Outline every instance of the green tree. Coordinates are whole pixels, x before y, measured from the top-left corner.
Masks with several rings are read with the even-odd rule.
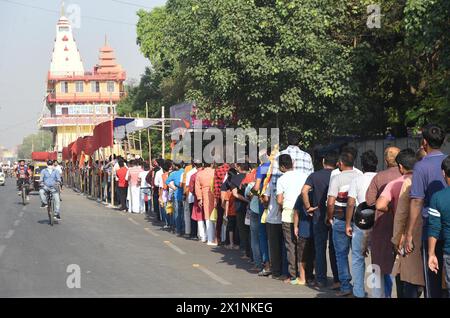
[[[52,151],[52,144],[53,138],[51,132],[43,130],[41,130],[35,134],[29,135],[23,138],[22,144],[18,146],[18,158],[27,159],[31,159],[31,155],[32,151]]]
[[[413,52],[416,57],[416,61],[414,66],[417,70],[418,75],[415,81],[412,83],[411,88],[417,98],[418,102],[407,112],[407,120],[421,124],[428,122],[436,122],[449,128],[448,119],[450,116],[450,32],[450,2],[445,0],[409,0],[405,8],[405,28],[407,36],[407,43],[413,47]]]
[[[287,1],[207,0],[168,0],[165,10],[159,9],[148,13],[140,11],[138,27],[138,41],[141,45],[141,49],[153,64],[165,65],[168,76],[173,78],[181,72],[190,79],[185,87],[185,99],[195,101],[201,116],[213,119],[227,119],[230,124],[249,125],[263,124],[267,127],[296,128],[310,141],[314,135],[334,133],[320,129],[328,122],[327,113],[341,111],[341,105],[351,94],[349,85],[352,66],[348,63],[350,47],[333,40],[331,30],[344,23],[344,19],[334,19],[334,1]],[[233,121],[238,113],[238,123]]]
[[[137,39],[143,53],[152,62],[152,72],[158,84],[148,89],[159,94],[155,98],[168,106],[184,100],[195,102],[202,117],[215,120],[224,120],[230,125],[265,127],[281,127],[283,137],[287,130],[296,130],[301,133],[306,144],[327,140],[337,135],[355,134],[364,137],[382,136],[388,127],[397,136],[404,136],[407,132],[406,126],[418,127],[431,120],[445,125],[449,116],[449,64],[449,31],[450,2],[443,0],[380,0],[381,15],[381,28],[368,28],[366,22],[368,17],[367,6],[374,2],[368,0],[236,0],[168,0],[166,6],[147,12],[142,10],[138,12]]]

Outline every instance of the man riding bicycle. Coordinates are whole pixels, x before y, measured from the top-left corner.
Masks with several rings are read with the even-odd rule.
[[[47,207],[47,198],[46,196],[47,192],[51,191],[54,199],[55,214],[56,220],[61,220],[60,213],[60,195],[59,195],[61,180],[61,176],[58,170],[54,168],[52,159],[47,162],[47,168],[41,171],[40,183],[41,187],[40,192],[39,190],[41,201],[41,208]]]
[[[15,170],[17,182],[17,189],[19,190],[18,194],[20,197],[21,193],[21,187],[24,185],[28,185],[30,184],[30,180],[32,172],[31,171],[29,167],[25,164],[25,160],[20,160],[19,164]],[[29,201],[29,187],[27,186],[26,189],[26,200]]]

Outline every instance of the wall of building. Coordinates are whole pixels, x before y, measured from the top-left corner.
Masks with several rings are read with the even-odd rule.
[[[80,81],[83,87],[82,92],[77,92],[76,87],[76,81],[67,81],[67,92],[63,92],[62,88],[64,81],[59,81],[53,85],[49,85],[48,90],[52,99],[65,100],[69,103],[76,102],[76,98],[82,100],[87,99],[90,101],[95,102],[95,98],[100,98],[103,100],[107,100],[111,98],[113,102],[118,101],[123,94],[123,84],[120,82],[112,81],[99,81],[99,91],[97,92],[92,89],[92,83],[97,81]],[[108,91],[108,82],[113,86],[112,91]]]
[[[421,138],[414,138],[410,137],[406,138],[400,138],[393,140],[385,140],[381,139],[377,140],[369,140],[358,142],[353,142],[348,145],[355,147],[358,151],[358,157],[356,163],[357,168],[361,168],[360,156],[364,152],[368,150],[373,150],[376,154],[378,158],[378,171],[382,170],[386,168],[386,165],[384,161],[384,151],[387,147],[391,146],[395,146],[401,149],[410,148],[414,150],[418,150],[420,146]],[[443,152],[450,155],[450,134],[448,134],[445,142],[443,146]]]
[[[76,81],[67,81],[68,85],[68,92],[66,93],[72,94],[76,93],[82,96],[86,95],[89,96],[98,92],[93,91],[91,86],[93,82],[99,82],[99,93],[108,93],[108,82],[111,82],[114,86],[113,92],[118,93],[121,87],[117,82],[113,81],[81,81],[83,89],[83,92],[76,92]],[[63,81],[58,81],[55,86],[55,92],[58,96],[66,94],[62,92],[62,85]]]
[[[65,147],[75,140],[79,137],[87,136],[89,135],[93,135],[93,131],[95,126],[63,126],[57,127],[56,134],[56,140],[55,140],[57,147],[57,151],[61,152],[63,147]]]

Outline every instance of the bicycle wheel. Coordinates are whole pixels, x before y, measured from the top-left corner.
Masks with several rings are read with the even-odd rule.
[[[55,214],[55,199],[53,195],[52,197],[52,213],[53,219],[55,224],[59,224],[59,221],[56,219]]]
[[[51,199],[47,201],[48,205],[47,207],[49,220],[49,223],[52,227],[54,223],[53,212],[53,204],[52,199]]]
[[[22,204],[25,205],[26,205],[26,189],[24,183],[22,186],[22,192],[21,190],[22,194],[21,194],[22,196]]]

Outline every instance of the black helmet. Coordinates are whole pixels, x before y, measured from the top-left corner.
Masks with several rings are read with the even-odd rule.
[[[48,160],[47,162],[47,166],[52,166],[53,165],[53,161],[52,160]]]
[[[367,230],[373,227],[375,219],[375,207],[373,206],[368,206],[366,202],[362,202],[364,203],[359,204],[355,212],[354,217],[354,224],[359,228],[363,230]]]

